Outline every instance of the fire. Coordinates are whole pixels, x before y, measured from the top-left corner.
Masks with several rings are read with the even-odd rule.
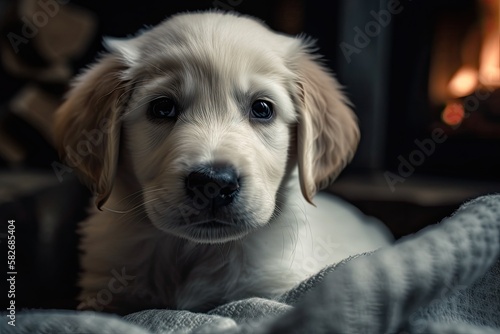
[[[485,89],[489,90],[500,87],[500,0],[478,0],[481,10],[481,18],[478,25],[474,25],[463,37],[458,47],[454,49],[450,44],[441,49],[441,53],[436,53],[437,60],[430,77],[431,99],[438,103],[446,102],[446,106],[441,113],[441,118],[444,123],[450,126],[460,125],[465,120],[465,113],[462,99],[473,94],[479,89]],[[446,75],[447,64],[453,64],[453,61],[447,62],[447,58],[441,55],[451,52],[458,53],[459,63],[458,69],[448,71],[448,75]]]
[[[466,96],[473,93],[476,88],[480,85],[487,87],[493,87],[500,86],[500,0],[481,0],[482,12],[483,12],[482,37],[479,53],[479,66],[478,68],[467,65],[460,67],[450,80],[448,84],[448,91],[454,98]],[[463,48],[468,48],[468,45],[464,43]]]
[[[483,11],[484,20],[483,25],[484,34],[482,46],[480,54],[479,77],[482,84],[489,87],[500,86],[500,0],[481,0]]]
[[[482,84],[486,86],[500,86],[500,31],[499,22],[494,22],[498,25],[495,27],[493,23],[489,23],[492,27],[487,31],[484,39],[480,56],[479,78]]]
[[[456,133],[473,133],[483,137],[491,136],[495,138],[499,136],[499,128],[496,124],[500,105],[500,0],[476,0],[478,11],[473,11],[475,15],[464,20],[464,16],[452,14],[444,14],[436,27],[435,38],[429,73],[429,99],[433,107],[433,112],[445,105],[439,114],[441,123],[450,127],[454,130],[460,128]]]
[[[464,66],[457,71],[450,81],[448,85],[448,89],[451,94],[455,97],[461,97],[466,96],[473,93],[476,88],[478,84],[478,71],[472,67]]]

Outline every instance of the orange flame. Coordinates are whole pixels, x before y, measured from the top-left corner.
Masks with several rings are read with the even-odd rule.
[[[479,78],[480,82],[486,86],[500,86],[500,6],[500,0],[482,0],[483,9],[485,14],[484,31],[484,37],[480,55]]]
[[[464,66],[457,71],[449,82],[448,87],[449,92],[456,98],[466,96],[473,93],[476,88],[478,84],[478,71],[472,67]]]

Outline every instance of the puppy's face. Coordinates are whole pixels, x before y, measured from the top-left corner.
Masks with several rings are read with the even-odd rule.
[[[83,98],[78,92],[85,92],[93,101],[116,100],[105,108],[121,136],[121,140],[111,138],[105,149],[101,170],[96,175],[95,160],[93,170],[83,170],[84,175],[91,178],[93,188],[104,200],[109,194],[117,158],[109,159],[106,155],[122,155],[120,160],[130,164],[130,168],[142,191],[145,212],[156,227],[168,233],[197,242],[223,242],[240,238],[251,231],[269,223],[276,209],[276,197],[287,168],[291,152],[297,153],[303,193],[309,201],[313,193],[342,168],[357,142],[357,129],[353,118],[332,78],[310,59],[305,60],[303,41],[276,34],[252,19],[223,14],[210,13],[177,16],[136,38],[126,41],[108,41],[112,56],[101,62],[102,72],[95,68],[82,77],[75,96],[71,97],[60,112],[60,130],[64,127],[62,136],[68,143],[68,114],[74,106],[69,102]],[[87,82],[112,78],[107,88],[108,94],[99,93]],[[331,106],[340,108],[325,117],[322,105],[334,98]],[[336,157],[321,157],[335,148]],[[328,97],[316,95],[329,88]],[[119,142],[123,145],[118,149],[112,148]],[[353,129],[341,129],[345,125]]]
[[[179,236],[203,242],[228,240],[241,237],[250,231],[266,224],[273,214],[277,191],[285,172],[291,128],[296,119],[296,112],[288,84],[293,81],[293,74],[286,68],[284,53],[256,40],[255,36],[263,32],[264,28],[250,20],[252,28],[258,30],[252,34],[237,36],[230,31],[230,25],[207,21],[204,28],[194,34],[186,31],[190,28],[190,22],[174,22],[177,43],[168,40],[139,55],[142,60],[133,64],[130,72],[136,85],[123,117],[124,149],[132,162],[134,173],[144,190],[144,200],[147,213],[153,223],[159,228]]]

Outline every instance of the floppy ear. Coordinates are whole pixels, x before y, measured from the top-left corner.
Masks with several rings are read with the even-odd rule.
[[[312,204],[312,198],[316,192],[329,185],[338,175],[348,162],[352,159],[359,141],[359,131],[356,118],[349,106],[349,102],[342,92],[339,84],[333,76],[309,54],[305,53],[299,58],[298,69],[299,74],[298,83],[298,100],[299,104],[297,132],[297,153],[301,191],[306,200]]]
[[[96,204],[99,209],[109,197],[113,185],[118,157],[120,136],[120,123],[121,111],[126,100],[128,83],[120,77],[126,68],[122,58],[111,54],[105,56],[96,64],[78,77],[67,99],[57,111],[55,118],[55,141],[63,161],[71,167],[77,169],[82,180],[96,196]]]

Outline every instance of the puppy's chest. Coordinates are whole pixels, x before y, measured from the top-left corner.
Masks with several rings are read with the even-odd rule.
[[[297,283],[297,277],[293,277],[286,266],[282,266],[276,261],[269,261],[269,257],[258,259],[250,256],[242,249],[237,247],[205,246],[198,245],[197,249],[186,249],[181,253],[177,247],[177,253],[166,254],[164,249],[161,262],[156,255],[155,260],[144,262],[146,266],[137,271],[137,277],[133,289],[133,298],[142,299],[139,304],[149,304],[148,307],[157,307],[198,311],[207,311],[217,306],[231,301],[254,297],[272,298],[278,296]]]
[[[159,249],[157,254],[153,255],[154,260],[145,261],[136,271],[136,278],[135,283],[131,290],[133,298],[141,299],[141,303],[151,304],[152,306],[199,311],[207,310],[228,301],[251,293],[252,287],[245,283],[248,276],[249,266],[241,252],[237,249],[227,249],[227,247],[210,247],[198,246],[194,248],[176,245],[176,249]]]

